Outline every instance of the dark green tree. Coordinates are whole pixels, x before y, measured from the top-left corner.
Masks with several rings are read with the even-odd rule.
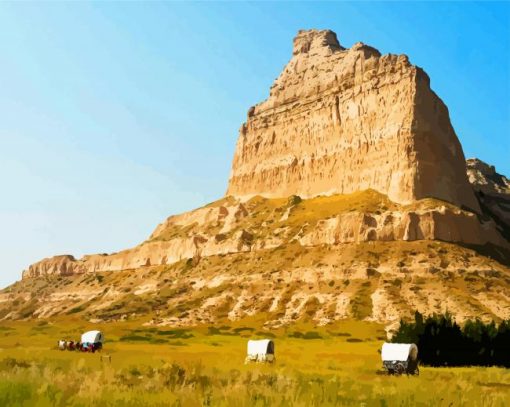
[[[466,321],[462,329],[454,320],[451,314],[438,315],[434,314],[425,318],[417,311],[413,322],[406,322],[402,320],[398,329],[391,342],[406,343],[414,343],[418,346],[421,363],[432,366],[457,366],[472,365],[491,366],[495,365],[510,367],[510,321],[503,321],[497,326],[494,321],[486,324],[478,319]]]

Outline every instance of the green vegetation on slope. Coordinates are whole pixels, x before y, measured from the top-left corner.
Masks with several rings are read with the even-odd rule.
[[[372,213],[379,214],[386,211],[428,209],[444,206],[455,209],[454,205],[432,198],[428,198],[409,205],[401,206],[392,202],[384,195],[372,189],[343,195],[320,196],[308,199],[302,199],[296,196],[288,198],[265,198],[257,195],[242,204],[247,211],[247,216],[239,218],[234,229],[228,232],[225,236],[229,236],[237,231],[247,229],[253,231],[260,237],[267,237],[279,228],[289,228],[289,237],[299,231],[302,226],[311,227],[319,221],[349,212]],[[151,240],[168,240],[190,236],[197,233],[206,233],[212,236],[220,231],[222,223],[215,220],[209,220],[206,228],[196,222],[185,226],[177,225],[171,222],[155,236]],[[215,208],[224,205],[233,205],[237,202],[231,197],[227,197],[208,205],[203,208]]]
[[[369,242],[336,246],[303,247],[296,243],[272,249],[205,257],[192,264],[185,260],[172,265],[144,267],[140,269],[70,276],[52,276],[23,280],[1,291],[0,316],[9,319],[32,318],[48,318],[60,313],[107,321],[143,317],[146,321],[174,319],[170,324],[192,325],[248,318],[253,313],[262,315],[266,322],[277,321],[292,323],[302,319],[372,318],[382,306],[397,306],[400,317],[411,318],[416,308],[427,313],[444,312],[444,307],[472,318],[478,316],[486,320],[499,318],[491,309],[490,302],[500,297],[510,282],[508,271],[492,259],[479,256],[473,251],[450,243],[425,241],[399,242]]]

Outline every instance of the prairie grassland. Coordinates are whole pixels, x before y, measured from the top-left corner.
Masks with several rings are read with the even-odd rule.
[[[442,406],[506,406],[510,397],[510,371],[499,368],[421,368],[420,376],[389,377],[379,373],[381,363],[378,351],[384,339],[382,326],[362,322],[348,321],[321,328],[304,323],[267,334],[259,331],[254,321],[215,327],[200,327],[192,329],[151,328],[132,321],[99,325],[92,325],[78,319],[61,319],[48,322],[3,322],[0,326],[0,406],[88,406],[92,405],[123,406],[153,405],[158,406],[327,406],[334,405],[379,406],[407,405]],[[111,362],[101,362],[100,355],[56,350],[56,341],[61,338],[77,339],[82,330],[98,328],[105,332],[106,341],[102,355],[111,355]],[[247,339],[274,335],[277,361],[274,365],[244,364]]]

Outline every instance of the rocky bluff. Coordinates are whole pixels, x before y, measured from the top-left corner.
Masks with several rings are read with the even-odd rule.
[[[320,325],[346,317],[383,322],[390,328],[417,310],[424,314],[449,311],[460,321],[469,318],[510,319],[510,181],[489,165],[473,158],[467,162],[450,121],[447,107],[430,88],[429,79],[423,70],[411,64],[405,55],[382,55],[374,48],[358,43],[346,50],[331,30],[300,31],[294,40],[292,57],[271,88],[268,99],[249,109],[246,122],[241,126],[226,196],[201,208],[165,219],[141,245],[115,253],[87,255],[79,259],[67,254],[41,260],[23,272],[23,279],[0,292],[0,319],[44,318],[61,314],[76,314],[93,321],[105,321],[152,315],[150,324],[182,326],[237,320],[263,312],[266,328],[278,327],[306,317]]]
[[[437,198],[476,211],[480,209],[466,175],[466,165],[462,149],[450,121],[447,107],[430,88],[429,78],[423,70],[411,64],[405,55],[381,55],[375,48],[359,43],[346,50],[341,46],[335,33],[329,30],[298,31],[294,41],[292,57],[272,86],[267,100],[250,108],[246,122],[241,127],[233,162],[227,194],[241,197],[259,195],[270,197],[282,197],[294,194],[303,197],[311,197],[323,194],[346,194],[371,188],[389,197],[392,201],[405,204],[427,197]]]
[[[246,253],[266,255],[268,250],[298,246],[302,249],[328,247],[336,251],[348,250],[347,245],[368,242],[442,241],[479,247],[496,247],[499,255],[510,261],[510,183],[492,167],[478,160],[469,160],[467,166],[461,146],[451,125],[447,107],[430,88],[429,78],[423,70],[411,64],[405,55],[381,55],[375,48],[359,43],[347,49],[339,44],[336,34],[328,30],[299,31],[294,40],[292,57],[272,86],[268,99],[249,109],[247,120],[241,127],[228,184],[227,196],[202,208],[171,217],[158,226],[149,238],[138,246],[117,253],[88,255],[80,259],[65,255],[45,259],[28,267],[23,274],[24,279],[47,275],[70,275],[96,272],[134,270],[184,262],[192,267],[205,258]]]

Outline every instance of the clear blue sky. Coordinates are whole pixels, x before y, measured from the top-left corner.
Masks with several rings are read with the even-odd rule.
[[[221,197],[225,190],[237,134],[249,107],[267,97],[270,86],[290,57],[294,35],[300,28],[329,28],[336,31],[341,44],[347,47],[360,40],[386,53],[407,53],[411,62],[424,68],[430,74],[432,87],[449,106],[451,118],[467,157],[476,156],[495,165],[499,171],[510,175],[510,6],[504,3],[181,3],[4,3],[0,4],[0,258],[0,288],[20,278],[21,269],[44,257],[64,253],[77,254],[118,251],[143,241],[155,226],[169,215],[188,210]]]

